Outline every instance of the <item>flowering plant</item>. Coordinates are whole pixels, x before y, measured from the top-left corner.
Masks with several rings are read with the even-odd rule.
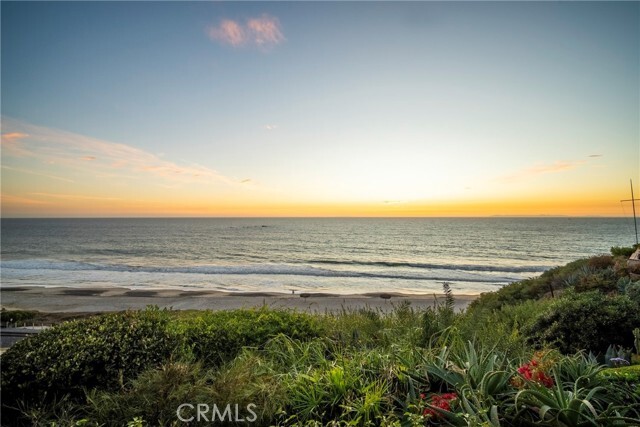
[[[554,378],[546,373],[549,370],[551,363],[545,359],[545,353],[541,352],[536,352],[533,357],[529,362],[522,365],[516,370],[522,377],[514,377],[512,381],[513,385],[520,388],[524,386],[523,377],[526,381],[538,383],[550,389],[554,384]]]
[[[609,359],[611,363],[614,367],[624,366],[626,365],[630,365],[630,363],[626,360],[623,358],[618,357],[614,357],[614,358]]]
[[[458,398],[456,393],[446,393],[444,394],[435,394],[431,395],[428,404],[427,402],[428,407],[423,410],[423,415],[432,417],[437,418],[441,417],[442,415],[436,408],[447,411],[451,411],[451,403]],[[426,395],[421,393],[420,397],[424,400],[426,400]]]

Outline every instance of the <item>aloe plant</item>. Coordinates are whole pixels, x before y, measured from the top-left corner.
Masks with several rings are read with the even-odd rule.
[[[531,382],[528,387],[518,392],[515,397],[515,407],[521,410],[517,417],[526,417],[526,412],[533,416],[533,423],[546,425],[559,425],[567,427],[597,426],[620,423],[619,425],[635,425],[633,424],[625,424],[636,420],[621,415],[625,408],[616,405],[612,402],[608,402],[606,396],[607,388],[599,386],[591,388],[580,388],[576,382],[571,389],[563,388],[562,382],[557,382],[554,387],[548,388]]]
[[[560,382],[572,384],[577,383],[582,387],[603,385],[603,381],[598,374],[603,370],[604,366],[598,363],[594,355],[586,355],[582,352],[575,355],[565,357],[560,359],[556,366],[556,373]]]

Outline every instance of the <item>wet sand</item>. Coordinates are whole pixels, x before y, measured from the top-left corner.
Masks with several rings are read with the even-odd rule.
[[[386,311],[408,300],[414,308],[422,308],[443,302],[445,297],[441,294],[419,295],[380,293],[345,295],[318,293],[305,293],[287,294],[262,292],[228,293],[216,291],[173,289],[151,289],[103,288],[37,287],[25,286],[4,288],[0,289],[0,303],[3,308],[11,309],[34,310],[53,313],[60,312],[94,312],[117,311],[129,309],[142,309],[149,305],[178,310],[218,310],[257,307],[264,305],[274,308],[284,308],[312,312],[339,311],[343,309],[355,309],[367,307]],[[455,295],[455,310],[463,310],[478,295]]]

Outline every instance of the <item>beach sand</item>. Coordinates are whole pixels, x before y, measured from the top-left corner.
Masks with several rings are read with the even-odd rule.
[[[346,295],[315,293],[288,294],[255,292],[239,293],[227,293],[215,291],[193,291],[174,289],[157,290],[153,289],[146,290],[121,288],[98,288],[43,287],[25,286],[4,288],[0,289],[1,307],[9,309],[34,310],[53,313],[60,312],[95,312],[118,311],[129,309],[142,309],[149,305],[178,310],[219,310],[258,307],[266,305],[272,308],[282,308],[313,312],[334,312],[344,309],[355,309],[367,307],[387,311],[408,300],[414,308],[432,307],[437,299],[439,304],[444,301],[444,295],[416,295],[381,293]],[[455,310],[464,310],[478,295],[455,295]]]

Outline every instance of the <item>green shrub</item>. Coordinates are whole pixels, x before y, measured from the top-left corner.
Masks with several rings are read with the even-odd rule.
[[[375,346],[380,344],[383,340],[383,332],[385,328],[385,322],[384,313],[379,310],[372,309],[368,307],[354,309],[344,308],[339,312],[326,315],[322,320],[331,338],[342,345],[349,346]]]
[[[35,318],[38,313],[37,311],[15,310],[7,310],[3,308],[0,312],[0,322],[21,322]]]
[[[172,323],[171,330],[182,338],[185,348],[198,360],[209,366],[218,366],[238,355],[243,347],[261,347],[271,338],[283,333],[293,339],[306,340],[322,335],[322,329],[317,319],[308,314],[282,310],[274,310],[263,307],[259,309],[245,309],[229,311],[213,311],[201,312],[196,315],[180,319]]]
[[[597,255],[599,256],[594,256],[588,259],[587,264],[590,268],[597,269],[606,269],[614,266],[613,257],[610,255]]]
[[[536,300],[548,295],[556,296],[555,292],[575,285],[575,280],[586,270],[592,269],[588,265],[591,259],[593,259],[594,264],[601,265],[609,260],[600,261],[601,257],[594,257],[589,259],[582,259],[574,261],[562,266],[552,268],[544,272],[538,277],[517,281],[503,287],[496,292],[484,293],[478,298],[471,303],[468,309],[470,311],[499,309],[503,306],[516,304],[528,300]]]
[[[469,305],[468,311],[489,310],[493,310],[498,309],[506,305],[511,305],[528,300],[540,298],[553,289],[557,289],[552,286],[558,286],[559,282],[552,283],[552,278],[544,279],[542,277],[527,279],[512,283],[503,287],[497,291],[488,293],[483,293]]]
[[[166,330],[170,317],[166,310],[148,309],[147,310],[110,314],[64,323],[46,330],[37,335],[18,342],[1,357],[2,366],[1,381],[3,396],[3,404],[9,405],[18,400],[41,401],[65,394],[75,397],[83,395],[83,388],[115,389],[147,368],[158,364],[169,356],[176,345],[176,338]]]
[[[319,366],[310,366],[302,372],[288,372],[284,377],[287,394],[287,403],[282,414],[281,425],[299,425],[308,421],[316,421],[321,425],[331,425],[331,421],[338,421],[340,425],[380,425],[382,414],[390,412],[392,403],[390,388],[393,380],[397,380],[396,371],[378,350],[361,350],[351,349],[319,364]]]
[[[628,284],[625,289],[625,294],[632,300],[639,304],[640,304],[640,281],[636,281]]]
[[[632,366],[627,366],[612,368],[608,368],[604,369],[599,373],[599,377],[605,379],[610,382],[636,383],[640,383],[640,365],[630,365]]]
[[[215,402],[210,389],[212,382],[212,374],[202,369],[200,365],[177,362],[169,362],[157,368],[153,368],[144,372],[126,386],[124,390],[114,392],[92,390],[88,395],[88,408],[89,418],[101,425],[113,425],[126,426],[128,421],[138,417],[151,422],[155,425],[160,426],[171,425],[177,421],[176,410],[183,403],[195,404],[200,403],[211,403]],[[185,411],[184,416],[188,418],[191,414]]]
[[[611,247],[610,251],[613,256],[622,256],[627,258],[631,256],[635,250],[635,248],[633,247],[623,247],[613,246],[615,247]]]
[[[519,357],[524,355],[528,350],[527,338],[528,328],[554,301],[550,299],[538,300],[531,300],[512,305],[507,305],[495,310],[480,310],[468,311],[460,315],[456,325],[463,340],[467,341],[471,340],[487,348],[491,348],[503,352],[511,357]]]
[[[598,292],[589,292],[578,294],[569,294],[553,303],[546,312],[542,313],[527,329],[530,343],[541,345],[545,343],[556,346],[560,351],[566,354],[582,350],[604,353],[611,344],[619,345],[627,348],[633,346],[633,337],[632,330],[640,324],[640,306],[624,295],[608,296]]]
[[[601,269],[597,269],[594,271],[589,271],[579,276],[575,288],[576,291],[581,292],[596,290],[603,292],[610,292],[618,290],[618,278],[612,268],[608,267]]]

